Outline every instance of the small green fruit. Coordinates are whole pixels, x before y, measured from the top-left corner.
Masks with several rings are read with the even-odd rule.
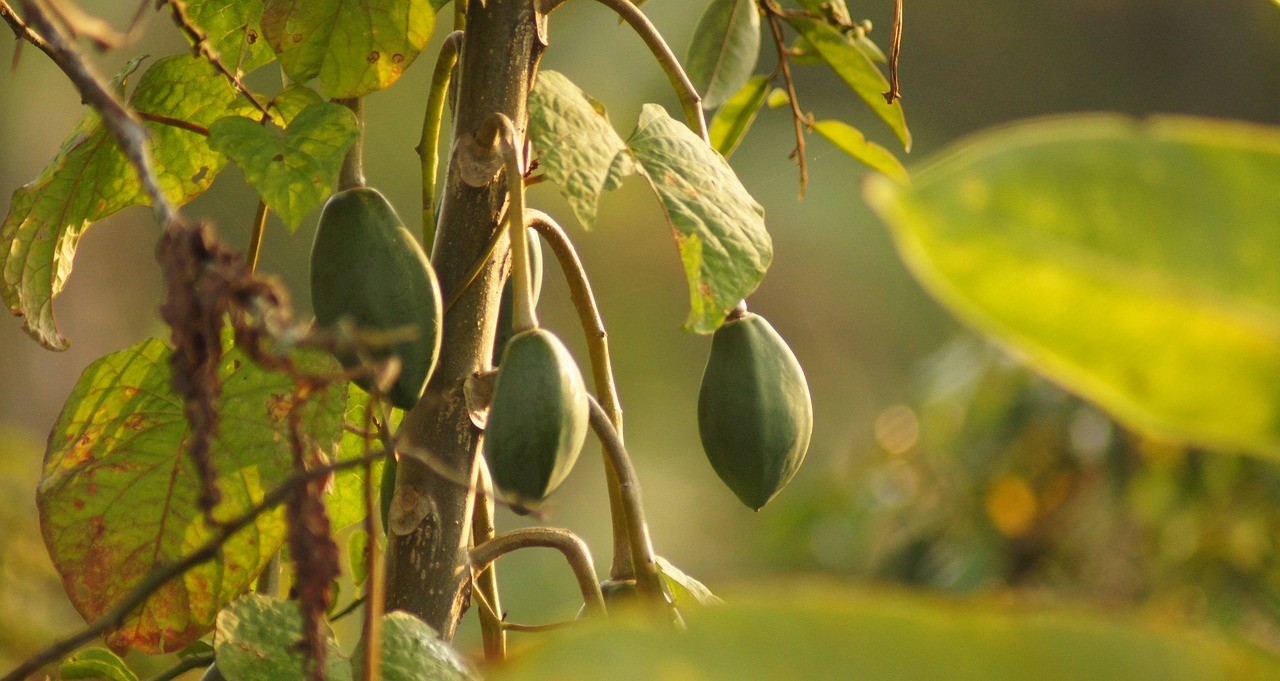
[[[789,482],[803,461],[812,432],[812,404],[806,380],[800,365],[785,342],[764,318],[748,311],[745,316],[728,321],[714,333],[710,356],[703,375],[698,404],[699,433],[706,454],[717,474],[745,505],[755,510],[762,508]]]
[[[513,316],[514,312],[514,286],[512,280],[508,278],[502,291],[492,361],[496,367],[500,362],[501,355],[507,343],[515,333]],[[539,238],[535,230],[528,229],[529,268],[532,287],[532,303],[536,307],[540,295],[543,278],[543,256]]]
[[[523,500],[541,501],[563,482],[576,460],[585,440],[588,424],[587,394],[580,371],[569,352],[555,335],[543,329],[534,329],[515,334],[507,344],[500,363],[485,431],[484,452],[497,487]]]
[[[441,291],[429,261],[413,235],[403,225],[391,204],[377,190],[361,187],[338,192],[329,199],[322,212],[311,255],[311,298],[319,327],[335,327],[345,317],[361,332],[411,333],[411,338],[395,342],[371,352],[371,359],[380,360],[395,356],[401,361],[400,373],[386,397],[397,408],[410,409],[416,404],[435,365],[440,350],[442,319]],[[342,352],[338,358],[348,370],[361,365],[355,352]],[[368,376],[355,381],[367,390],[372,386]]]

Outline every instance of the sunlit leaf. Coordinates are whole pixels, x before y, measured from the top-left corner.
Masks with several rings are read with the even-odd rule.
[[[703,584],[698,580],[686,574],[664,558],[657,556],[656,560],[659,571],[673,597],[676,606],[686,607],[692,605],[720,605],[725,602],[713,593]]]
[[[77,679],[93,679],[109,681],[138,681],[138,678],[122,659],[110,651],[102,648],[88,648],[77,652],[59,665],[59,677],[64,680]]]
[[[298,112],[284,129],[270,123],[264,125],[250,118],[235,116],[220,119],[210,127],[209,145],[232,159],[243,171],[246,179],[292,232],[296,230],[302,219],[328,196],[337,177],[345,154],[359,135],[355,117],[349,109],[336,103],[317,102]]]
[[[749,195],[723,157],[681,123],[674,120],[659,105],[645,104],[637,128],[629,140],[629,145],[658,197],[675,236],[690,288],[691,308],[685,327],[699,333],[711,333],[721,324],[729,311],[758,286],[772,258],[771,240],[765,228],[763,208]]]
[[[1246,681],[1278,678],[1280,660],[1259,650],[1192,633],[1176,632],[1163,623],[1153,626],[1111,614],[1098,615],[1006,610],[980,603],[958,603],[885,593],[864,593],[833,586],[731,598],[726,606],[685,610],[686,630],[639,621],[611,620],[586,623],[540,639],[540,644],[490,675],[490,681],[647,681],[658,678],[685,681],[776,681],[780,679],[891,679],[895,681],[1129,681],[1140,678],[1167,681]]]
[[[851,157],[869,167],[904,185],[910,185],[910,177],[900,161],[890,152],[879,145],[866,140],[862,133],[848,124],[835,120],[814,122],[812,129]]]
[[[836,73],[893,131],[907,151],[911,148],[911,139],[900,100],[888,105],[883,94],[889,87],[888,82],[871,59],[837,30],[824,22],[800,16],[789,15],[786,19],[809,43]]]
[[[428,0],[266,0],[262,21],[263,34],[278,54],[281,66],[294,81],[304,83],[318,77],[329,98],[353,98],[387,87],[396,81],[426,45],[432,32],[435,14],[434,4]]]
[[[354,585],[359,588],[368,577],[369,571],[368,551],[369,545],[369,535],[366,530],[358,528],[349,535],[347,545],[348,561],[351,567],[351,578]]]
[[[218,614],[215,638],[216,661],[219,671],[229,681],[306,681],[309,677],[304,674],[303,655],[298,644],[302,638],[302,620],[296,601],[284,601],[251,594],[238,599]],[[328,647],[324,671],[327,681],[349,681],[353,678],[348,660],[336,644],[326,624],[322,624],[328,634]]]
[[[186,0],[187,15],[204,33],[220,61],[235,73],[247,73],[274,60],[275,55],[271,47],[261,34],[261,21],[263,5],[260,0]]]
[[[759,12],[755,0],[711,0],[694,30],[694,36],[685,61],[685,67],[689,77],[702,96],[704,107],[714,109],[726,101],[746,83],[758,61],[761,38]]]
[[[709,135],[712,146],[726,158],[732,154],[755,119],[768,94],[770,78],[766,76],[757,76],[749,79],[740,91],[727,100],[711,121],[709,128]]]
[[[382,618],[382,643],[381,678],[385,681],[479,681],[479,676],[472,670],[463,657],[442,641],[430,626],[406,612],[392,612]],[[362,639],[352,658],[353,673],[358,676],[363,664],[365,645]]]
[[[599,197],[603,191],[617,188],[625,176],[633,172],[633,164],[625,143],[609,122],[603,106],[585,94],[564,76],[556,71],[544,70],[539,73],[537,82],[529,97],[529,132],[538,155],[540,166],[548,179],[556,184],[583,226],[589,229],[594,225]]]
[[[187,450],[191,436],[182,401],[170,391],[169,348],[153,339],[102,358],[86,368],[51,432],[37,499],[45,543],[73,604],[89,620],[99,617],[133,589],[157,565],[178,561],[214,535],[197,506],[200,484]],[[284,375],[267,372],[233,349],[218,366],[224,392],[219,403],[221,429],[210,445],[223,499],[213,514],[226,521],[244,512],[290,475],[292,468],[286,422],[293,405],[293,382]],[[209,630],[220,607],[246,591],[285,538],[282,514],[268,512],[224,545],[218,560],[198,567],[160,589],[106,638],[111,647],[135,648],[153,653],[180,649]],[[304,426],[312,444],[327,455],[336,451],[346,391],[333,387],[312,397],[303,408]],[[299,367],[319,373],[337,373],[337,363],[314,352],[296,356]]]
[[[0,228],[0,243],[4,243],[4,275],[3,300],[13,314],[24,316],[24,330],[47,348],[61,350],[70,345],[57,328],[52,306],[70,274],[79,238],[95,222],[133,205],[149,203],[136,175],[95,112],[87,113],[40,176],[14,193],[9,212]],[[181,54],[156,61],[142,76],[130,102],[139,111],[207,126],[222,116],[235,93],[207,61]],[[160,186],[170,200],[181,205],[206,190],[225,164],[224,157],[210,149],[200,134],[160,123],[148,123],[151,151]],[[136,59],[116,80],[136,69]]]
[[[959,317],[1049,377],[1094,402],[1133,427],[1182,440],[1280,455],[1280,271],[1274,264],[1280,249],[1280,192],[1280,130],[1239,123],[1167,118],[1143,122],[1117,117],[1096,116],[1031,122],[992,132],[961,144],[915,175],[912,190],[878,180],[867,184],[867,198],[892,228],[902,256],[926,288]]]

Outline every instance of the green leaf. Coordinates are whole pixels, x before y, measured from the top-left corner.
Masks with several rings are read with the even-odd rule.
[[[889,151],[877,144],[867,141],[861,132],[849,125],[840,121],[830,120],[815,122],[811,128],[846,154],[870,168],[883,174],[903,186],[910,185],[910,177],[900,161]]]
[[[406,612],[398,611],[382,616],[382,655],[381,678],[385,681],[479,681],[480,677],[472,670],[463,657],[442,641],[430,626]],[[353,675],[357,675],[362,668],[365,652],[365,644],[362,638],[352,658]]]
[[[699,333],[711,333],[721,324],[729,311],[758,286],[772,258],[771,240],[765,228],[763,208],[749,195],[723,157],[681,123],[674,120],[659,105],[645,104],[638,125],[628,143],[658,197],[675,236],[690,287],[691,309],[685,327]]]
[[[727,100],[711,121],[709,131],[711,145],[726,158],[732,154],[755,119],[768,94],[770,76],[757,76],[749,79],[740,91]]]
[[[348,538],[347,550],[349,562],[351,567],[351,579],[356,587],[361,586],[369,576],[368,550],[369,546],[369,533],[363,529],[357,529],[352,531]]]
[[[220,673],[229,681],[306,681],[303,665],[303,655],[297,646],[302,638],[302,621],[296,602],[278,600],[250,593],[238,599],[217,615],[215,639],[216,661]],[[324,672],[327,681],[352,681],[350,664],[334,641],[327,624],[323,624],[328,636],[328,647]]]
[[[539,638],[541,644],[489,676],[490,681],[557,681],[678,679],[682,681],[776,681],[780,679],[891,679],[895,681],[1129,681],[1140,678],[1167,681],[1246,681],[1278,678],[1280,660],[1257,649],[1229,643],[1201,634],[1177,632],[1161,621],[1149,625],[1113,614],[1093,615],[1005,610],[978,602],[959,603],[890,593],[867,593],[832,586],[736,598],[723,607],[686,610],[687,631],[642,621],[596,620]]]
[[[79,239],[93,223],[128,207],[148,203],[137,176],[94,111],[87,113],[40,176],[14,193],[8,214],[0,228],[4,273],[3,300],[13,314],[24,316],[24,330],[48,349],[61,350],[70,346],[58,329],[51,305],[69,277]],[[156,61],[142,77],[130,101],[137,110],[207,126],[222,115],[235,93],[207,61],[181,54]],[[210,149],[201,135],[171,126],[148,123],[153,162],[161,187],[170,200],[182,205],[207,189],[225,164],[225,158]],[[115,79],[118,86],[136,66],[136,60]]]
[[[841,25],[847,26],[852,24],[851,15],[844,0],[799,0],[799,4],[805,9],[820,16],[830,19]]]
[[[309,106],[325,100],[315,90],[303,85],[292,83],[276,95],[266,104],[276,124],[287,127],[296,115]],[[228,116],[243,116],[257,121],[261,120],[262,115],[258,107],[243,97],[239,97],[226,111]]]
[[[271,123],[264,125],[252,119],[239,116],[221,118],[210,127],[209,145],[232,159],[243,171],[247,180],[261,195],[269,208],[276,212],[290,231],[296,231],[302,219],[327,197],[338,174],[345,154],[359,135],[356,119],[349,109],[337,104],[318,102],[306,107],[283,129]]]
[[[799,16],[785,16],[787,22],[801,34],[836,73],[893,131],[908,152],[911,146],[911,138],[900,101],[888,104],[882,94],[888,90],[888,82],[868,56],[836,29],[823,22]]]
[[[705,606],[710,605],[720,605],[724,603],[722,599],[712,593],[704,584],[680,570],[664,558],[657,556],[656,560],[659,571],[676,605],[682,607],[693,605]]]
[[[266,0],[262,21],[264,35],[277,53],[282,67],[292,80],[303,83],[319,77],[328,98],[354,98],[391,86],[428,43],[434,24],[435,10],[430,0]]]
[[[59,675],[61,679],[101,679],[107,681],[139,681],[137,677],[122,659],[110,651],[102,648],[89,648],[77,652],[59,665]]]
[[[635,171],[625,143],[609,122],[603,106],[585,94],[563,75],[554,71],[544,70],[539,73],[537,82],[529,96],[529,133],[539,157],[540,166],[548,179],[557,185],[581,224],[589,230],[594,224],[600,195],[603,191],[617,188],[625,176]]]
[[[1241,123],[1169,118],[1140,122],[1110,115],[1024,123],[983,135],[959,145],[919,173],[911,190],[875,179],[867,185],[867,199],[891,227],[903,258],[921,282],[956,315],[1065,387],[1093,401],[1127,424],[1152,433],[1190,441],[1280,455],[1280,272],[1273,257],[1280,252],[1280,193],[1280,130]]]
[[[698,22],[685,62],[687,74],[703,98],[703,105],[709,109],[714,109],[726,101],[746,83],[758,61],[761,39],[759,13],[755,0],[712,0]]]
[[[84,371],[50,434],[37,500],[45,543],[73,604],[88,621],[98,618],[132,590],[154,567],[181,559],[215,535],[197,510],[198,478],[188,454],[190,435],[182,401],[170,392],[169,348],[154,338],[95,361]],[[216,518],[226,521],[245,512],[292,473],[292,456],[285,436],[294,383],[287,376],[263,370],[234,349],[225,355],[217,371],[223,385],[220,432],[210,445],[223,499],[213,512]],[[224,545],[218,560],[195,568],[160,589],[105,638],[112,648],[135,648],[151,653],[178,650],[208,631],[219,608],[244,592],[285,539],[282,513],[266,513]],[[313,445],[321,452],[334,453],[341,430],[344,392],[339,386],[314,395],[303,408],[304,428]],[[337,373],[337,362],[315,351],[294,356],[299,368],[318,373]]]
[[[187,15],[206,35],[211,46],[218,54],[220,61],[237,73],[248,73],[274,60],[276,56],[267,41],[263,39],[260,24],[263,6],[261,0],[186,0]]]
[[[336,474],[330,495],[326,501],[332,527],[336,531],[363,520],[366,514],[365,493],[365,470],[363,466],[345,469]],[[361,458],[382,448],[382,444],[377,440],[368,441],[360,434],[344,429],[338,451],[337,460]],[[365,420],[369,395],[358,386],[349,383],[345,422],[361,430],[376,430],[372,424],[366,425]],[[388,459],[383,459],[374,463],[373,470],[375,485],[382,479],[382,472],[388,464]],[[396,433],[403,415],[403,410],[391,409],[390,430]]]

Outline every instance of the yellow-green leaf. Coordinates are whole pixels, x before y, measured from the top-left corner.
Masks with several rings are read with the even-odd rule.
[[[963,320],[1057,382],[1096,403],[1127,424],[1153,434],[1192,442],[1280,455],[1280,270],[1275,264],[1280,252],[1280,130],[1251,124],[1174,118],[1138,121],[1113,115],[1037,121],[997,130],[959,144],[915,175],[910,190],[875,177],[867,186],[867,198],[892,229],[903,258],[927,289]]]
[[[712,146],[727,159],[737,147],[755,119],[768,94],[770,77],[766,76],[757,76],[749,79],[737,93],[727,100],[711,121],[709,128],[709,137]]]
[[[266,0],[261,21],[264,35],[276,52],[282,67],[293,80],[304,83],[318,77],[329,98],[355,98],[389,86],[399,78],[426,45],[432,33],[435,15],[433,3],[428,0]]]
[[[901,163],[891,152],[879,145],[867,140],[859,130],[845,123],[835,120],[814,122],[812,129],[851,157],[870,168],[879,172],[902,185],[910,185],[910,177]]]

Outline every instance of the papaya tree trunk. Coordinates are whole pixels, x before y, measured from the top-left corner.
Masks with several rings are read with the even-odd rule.
[[[505,200],[505,185],[500,175],[484,187],[471,187],[462,180],[452,149],[441,149],[450,156],[432,259],[446,299],[461,286],[467,287],[444,317],[443,343],[439,363],[420,403],[406,416],[401,432],[406,454],[401,456],[388,530],[387,610],[405,610],[433,626],[445,640],[451,640],[469,601],[468,541],[475,497],[465,482],[472,479],[480,435],[469,419],[462,388],[464,380],[475,371],[489,368],[503,271],[509,250],[504,236],[490,259],[469,286],[467,279],[494,239]],[[470,0],[457,78],[454,141],[469,140],[493,113],[502,113],[515,122],[523,145],[527,95],[544,48],[537,34],[534,0]],[[428,464],[415,458],[414,452],[427,458]]]

